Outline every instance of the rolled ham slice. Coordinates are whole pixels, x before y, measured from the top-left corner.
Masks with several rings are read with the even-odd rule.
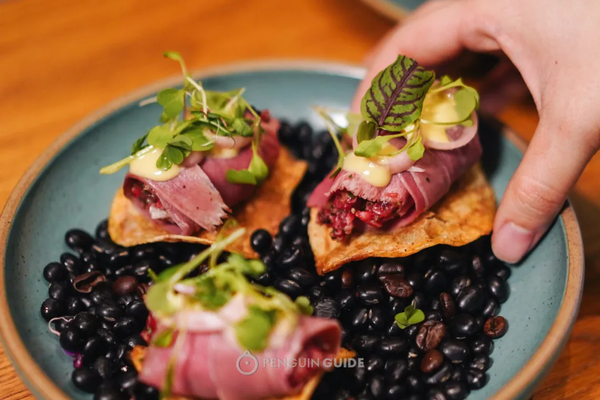
[[[237,362],[245,353],[246,349],[241,348],[229,330],[205,332],[190,331],[186,332],[176,360],[172,390],[172,394],[207,399],[236,400],[250,400],[279,397],[298,393],[307,381],[323,367],[325,359],[334,360],[340,349],[341,330],[337,321],[321,318],[301,316],[297,327],[283,340],[271,340],[270,343],[284,343],[276,347],[271,344],[262,352],[253,354],[259,366],[253,374],[242,374],[252,371],[256,363],[252,358],[246,357]],[[140,376],[142,382],[163,389],[168,367],[175,344],[168,348],[149,346]],[[288,360],[284,365],[276,360]],[[292,360],[298,360],[297,365],[293,366]]]
[[[252,158],[252,148],[248,145],[234,157],[224,158],[210,156],[194,151],[184,162],[180,173],[173,179],[166,181],[153,181],[128,172],[124,184],[124,193],[145,216],[157,225],[171,233],[186,235],[191,235],[202,229],[213,232],[223,221],[232,207],[248,199],[256,189],[255,185],[234,184],[227,181],[226,172],[230,169],[239,170],[248,168]],[[267,114],[260,124],[265,131],[261,139],[258,152],[270,169],[274,166],[279,155],[280,145],[277,136],[279,121]]]
[[[480,159],[482,151],[478,136],[474,135],[468,143],[452,150],[437,150],[427,149],[423,157],[414,164],[409,170],[393,174],[390,183],[385,187],[376,187],[361,179],[358,174],[341,171],[335,179],[327,178],[317,186],[308,200],[307,206],[323,209],[330,207],[332,198],[338,193],[346,191],[365,201],[380,204],[393,204],[395,208],[395,217],[387,222],[382,228],[391,229],[402,227],[410,224],[421,214],[432,206],[448,192],[452,184],[464,173]],[[332,221],[332,227],[344,230],[339,224],[346,226],[345,235],[349,234],[354,228],[361,230],[360,221],[355,221],[354,216],[360,220],[366,219],[359,211],[352,215],[344,214],[345,221]],[[454,129],[465,129],[460,126]],[[357,226],[351,226],[356,222]],[[459,133],[453,132],[454,136]]]
[[[167,181],[154,181],[129,173],[126,176],[124,184],[124,193],[144,215],[171,233],[190,235],[201,228],[210,231],[214,231],[216,226],[220,225],[229,210],[219,193],[208,177],[198,165],[187,168],[182,168],[177,177]],[[156,215],[158,211],[162,211],[166,214],[159,213],[165,218],[152,218],[152,213]]]

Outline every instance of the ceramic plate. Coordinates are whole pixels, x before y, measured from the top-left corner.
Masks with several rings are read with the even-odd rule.
[[[361,0],[379,12],[393,19],[399,20],[414,10],[427,1],[428,0]]]
[[[67,250],[62,236],[69,228],[78,227],[92,231],[99,221],[107,217],[112,196],[121,183],[125,172],[109,176],[99,176],[98,170],[121,156],[134,140],[156,123],[159,105],[138,107],[138,101],[153,95],[163,87],[179,84],[181,78],[177,77],[144,89],[114,103],[83,121],[66,133],[40,157],[19,183],[6,205],[0,221],[0,239],[4,247],[0,259],[0,329],[7,352],[21,375],[37,397],[54,400],[63,398],[88,399],[93,397],[77,390],[70,382],[73,361],[63,353],[56,337],[49,332],[40,314],[40,305],[47,296],[47,285],[42,276],[42,268]],[[527,396],[556,357],[567,338],[577,312],[582,288],[583,264],[580,234],[572,209],[567,207],[542,242],[523,264],[514,268],[510,280],[511,296],[502,307],[502,313],[511,324],[507,335],[496,342],[489,383],[484,389],[473,392],[469,398],[474,400],[491,398],[512,399]],[[246,87],[247,98],[259,108],[269,108],[275,116],[293,121],[306,120],[318,127],[323,126],[309,106],[315,104],[346,109],[364,70],[358,67],[314,62],[268,62],[215,68],[197,73],[207,88],[218,90]],[[522,157],[514,136],[499,124],[483,120],[480,131],[484,146],[485,168],[499,200]]]

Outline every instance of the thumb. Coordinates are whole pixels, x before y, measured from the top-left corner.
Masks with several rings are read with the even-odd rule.
[[[568,192],[574,185],[597,148],[595,139],[593,144],[572,126],[567,125],[563,122],[551,122],[543,117],[519,167],[510,182],[500,204],[494,224],[494,232],[492,238],[492,248],[497,257],[506,262],[515,263],[521,260],[534,246],[544,234],[564,204]]]

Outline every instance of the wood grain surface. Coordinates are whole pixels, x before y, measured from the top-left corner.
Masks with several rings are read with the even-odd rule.
[[[4,204],[16,182],[33,161],[55,138],[81,118],[110,101],[135,89],[175,73],[172,63],[160,62],[160,54],[165,50],[177,50],[183,53],[191,69],[222,63],[263,58],[313,58],[358,63],[394,23],[378,15],[357,0],[171,0],[167,1],[149,0],[0,0],[0,204]],[[585,171],[572,196],[582,227],[586,251],[586,289],[579,317],[571,339],[556,366],[535,394],[534,399],[595,399],[600,398],[600,303],[600,158],[596,157]],[[529,102],[510,105],[499,117],[528,140],[533,133],[537,123],[536,111]],[[0,350],[0,399],[33,399],[14,371],[4,352]]]

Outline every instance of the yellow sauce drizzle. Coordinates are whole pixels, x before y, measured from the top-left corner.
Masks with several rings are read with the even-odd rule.
[[[135,158],[130,164],[130,172],[135,175],[148,179],[156,181],[166,181],[174,178],[180,173],[180,167],[174,163],[169,170],[163,170],[156,167],[156,163],[161,154],[164,149],[156,148],[151,151],[141,156]]]
[[[421,119],[429,121],[449,122],[456,121],[459,119],[454,98],[452,94],[440,92],[432,95],[427,95],[425,98],[421,115]],[[445,131],[452,126],[421,123],[421,133],[425,139],[436,142],[445,143],[451,142],[450,141]]]
[[[344,160],[343,169],[349,172],[356,173],[365,181],[376,187],[384,187],[388,185],[391,179],[391,174],[387,165],[388,161],[388,155],[398,150],[396,147],[386,142],[378,153],[378,155],[370,158],[360,157],[351,153],[346,156]]]

